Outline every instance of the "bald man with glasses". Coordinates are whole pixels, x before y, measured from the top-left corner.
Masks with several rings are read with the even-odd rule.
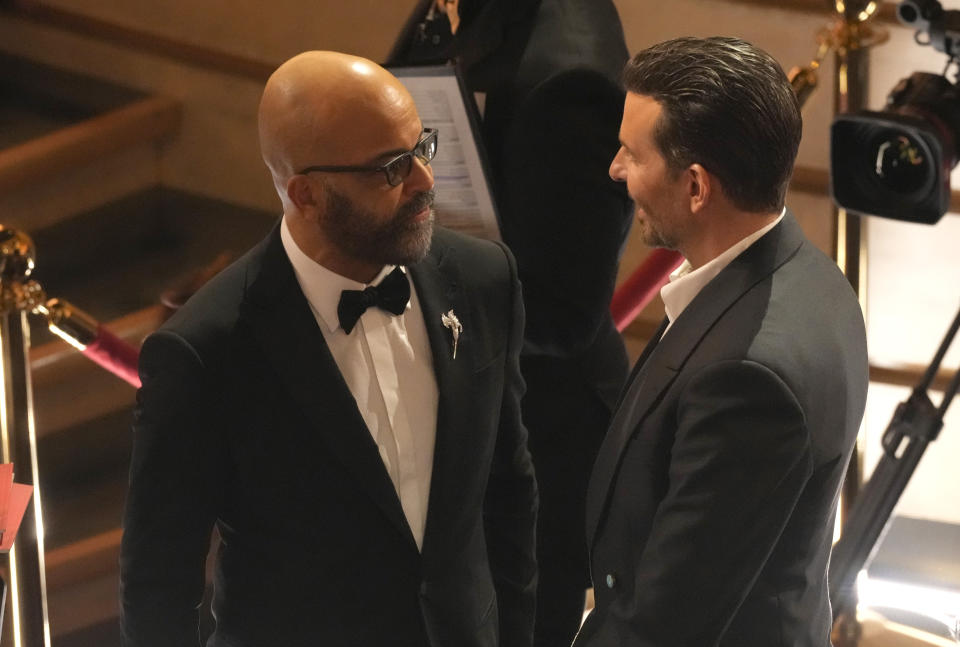
[[[518,647],[531,645],[535,575],[533,554],[537,493],[518,405],[524,389],[518,366],[524,317],[514,260],[504,246],[462,236],[433,226],[433,159],[439,134],[421,122],[411,96],[393,76],[368,60],[330,52],[307,52],[284,63],[268,80],[258,113],[261,150],[283,206],[283,217],[267,238],[204,287],[144,343],[121,559],[122,627],[126,646],[198,646],[198,611],[203,597],[205,561],[214,525],[219,535],[212,607],[216,623],[208,647],[302,646],[347,647]]]

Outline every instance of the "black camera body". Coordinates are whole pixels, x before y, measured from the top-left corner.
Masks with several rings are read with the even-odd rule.
[[[837,205],[853,212],[929,224],[935,224],[948,209],[950,198],[950,172],[957,163],[960,150],[960,89],[943,75],[917,72],[898,83],[889,94],[885,109],[879,112],[867,111],[836,117],[831,128],[831,192]],[[898,7],[898,16],[903,23],[918,28],[917,37],[927,33],[929,44],[949,55],[952,61],[956,61],[960,52],[960,11],[945,11],[937,0],[904,0]]]
[[[897,7],[897,16],[899,21],[904,24],[915,28],[918,34],[923,33],[928,36],[929,41],[921,44],[929,44],[937,50],[945,53],[952,58],[956,58],[960,50],[960,11],[950,10],[944,10],[941,4],[936,0],[902,0]]]

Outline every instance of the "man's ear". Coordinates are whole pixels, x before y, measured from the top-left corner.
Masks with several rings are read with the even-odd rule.
[[[716,187],[714,185],[715,180],[706,170],[702,165],[695,163],[687,167],[686,173],[689,181],[688,185],[689,189],[690,209],[692,213],[696,213],[705,208],[708,204]]]
[[[319,183],[311,182],[307,176],[303,175],[294,175],[288,179],[286,186],[286,193],[289,200],[301,213],[309,213],[316,210],[321,196],[319,190]]]

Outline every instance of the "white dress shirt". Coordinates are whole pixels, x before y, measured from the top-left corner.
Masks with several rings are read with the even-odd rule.
[[[661,287],[661,295],[669,323],[663,334],[665,335],[682,312],[705,286],[739,255],[780,222],[786,213],[785,206],[779,217],[774,221],[744,238],[715,258],[694,271],[687,259],[669,276],[669,283]]]
[[[298,281],[338,367],[352,394],[392,481],[418,547],[422,549],[432,471],[439,397],[425,323],[414,285],[410,280],[411,296],[405,312],[395,316],[376,307],[367,308],[349,335],[340,327],[337,312],[341,290],[360,290],[379,283],[396,266],[386,266],[371,283],[366,285],[336,274],[309,258],[295,243],[284,218],[281,223],[281,239]]]

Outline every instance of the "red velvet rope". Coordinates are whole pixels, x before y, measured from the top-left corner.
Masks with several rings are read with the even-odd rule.
[[[662,249],[654,249],[643,262],[619,287],[612,298],[610,308],[617,330],[622,332],[635,318],[669,280],[669,274],[682,263],[684,257],[678,252]]]
[[[83,354],[104,368],[137,388],[141,386],[137,369],[139,350],[116,336],[101,325],[95,340],[86,346]]]

